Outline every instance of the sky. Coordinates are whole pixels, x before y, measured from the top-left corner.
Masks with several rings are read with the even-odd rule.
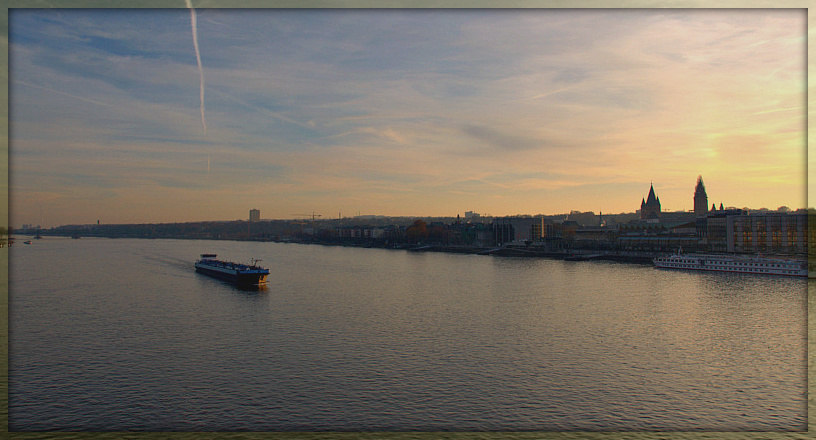
[[[320,10],[136,9],[9,10],[10,224],[25,224],[153,223],[247,219],[250,209],[260,209],[262,218],[287,219],[314,213],[328,219],[358,215],[423,216],[550,214],[584,211],[611,213],[635,212],[653,184],[664,211],[691,210],[696,179],[701,174],[711,203],[750,208],[806,207],[806,9]]]

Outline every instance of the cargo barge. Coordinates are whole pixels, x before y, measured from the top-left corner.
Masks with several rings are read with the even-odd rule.
[[[261,260],[253,260],[252,264],[248,265],[227,261],[216,260],[217,254],[202,254],[200,259],[195,264],[195,268],[196,272],[234,283],[242,287],[260,286],[266,284],[269,270],[256,265],[255,263]]]

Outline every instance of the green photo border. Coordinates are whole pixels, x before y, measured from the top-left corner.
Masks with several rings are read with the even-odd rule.
[[[807,406],[807,432],[582,432],[578,431],[558,432],[268,432],[9,432],[8,387],[8,352],[9,249],[0,248],[0,322],[4,323],[0,338],[0,430],[3,438],[19,440],[52,439],[169,439],[173,440],[242,439],[279,439],[283,440],[330,439],[358,439],[367,440],[390,439],[468,439],[501,440],[556,439],[560,440],[583,439],[597,440],[610,439],[658,440],[693,439],[753,440],[766,439],[807,439],[816,438],[811,432],[814,421],[814,395],[812,391],[814,372],[813,344],[811,323],[816,322],[813,296],[816,289],[816,281],[808,281]],[[807,9],[808,84],[812,74],[814,46],[816,39],[816,11],[807,8],[816,4],[809,0],[532,0],[400,0],[394,1],[380,0],[192,0],[193,7],[201,9],[206,8],[796,8]],[[7,86],[0,91],[0,179],[0,225],[9,226],[9,135],[8,51],[9,9],[20,8],[186,8],[185,0],[4,0],[8,5],[2,11],[0,22],[2,29],[2,57],[0,71]],[[816,89],[807,85],[807,105],[815,101]],[[805,166],[809,175],[811,156],[807,146]],[[809,191],[806,207],[816,206]],[[808,130],[808,142],[815,131]]]

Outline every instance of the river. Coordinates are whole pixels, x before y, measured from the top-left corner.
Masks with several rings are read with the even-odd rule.
[[[642,265],[596,261],[580,262],[259,242],[48,238],[9,248],[9,337],[9,416],[10,430],[285,431],[457,430],[611,430],[801,431],[807,429],[807,283],[804,279],[755,275],[665,271]],[[270,270],[268,286],[262,291],[246,291],[194,272],[194,260],[205,251],[245,263],[256,257]]]

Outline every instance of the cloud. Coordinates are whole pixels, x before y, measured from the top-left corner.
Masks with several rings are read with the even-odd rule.
[[[207,64],[207,133],[203,135],[200,93],[190,79],[197,73],[198,61],[190,46],[189,10],[17,10],[10,12],[11,150],[16,200],[48,192],[49,174],[100,192],[116,188],[121,197],[138,197],[129,187],[163,188],[161,207],[186,198],[208,207],[205,213],[190,205],[190,221],[213,213],[216,206],[204,202],[207,194],[224,199],[224,208],[245,215],[245,204],[252,200],[308,205],[325,203],[328,209],[358,209],[369,196],[386,215],[410,210],[440,213],[466,203],[469,210],[532,212],[544,204],[554,210],[586,209],[614,199],[619,204],[604,211],[631,209],[625,200],[644,196],[635,182],[655,179],[678,189],[702,172],[707,183],[741,186],[740,170],[766,171],[767,182],[796,179],[804,136],[804,14],[786,10],[399,10],[307,10],[257,11],[197,9],[200,54]],[[208,157],[212,158],[210,180],[201,183]],[[281,206],[282,215],[300,211]],[[81,216],[64,207],[65,216]],[[463,198],[443,196],[453,190]],[[142,198],[134,206],[149,206]]]
[[[545,146],[554,146],[553,143],[546,143],[539,139],[526,137],[505,133],[498,129],[482,125],[473,125],[469,124],[461,127],[462,133],[478,141],[490,149],[507,152],[524,151],[528,150],[539,149]]]
[[[113,104],[97,101],[89,98],[68,93],[56,90],[50,88],[29,83],[25,81],[13,79],[11,80],[17,83],[24,85],[41,89],[49,92],[58,94],[91,103],[98,105],[106,106],[111,107]]]

